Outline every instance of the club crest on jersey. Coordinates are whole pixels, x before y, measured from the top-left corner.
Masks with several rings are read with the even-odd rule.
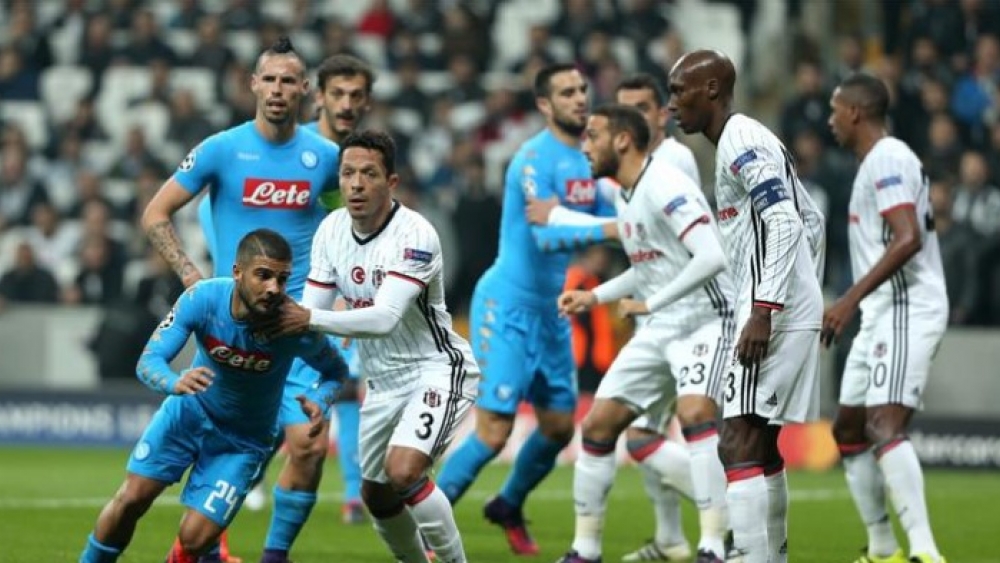
[[[308,208],[311,200],[311,182],[304,180],[274,180],[254,178],[245,178],[242,202],[245,207],[254,207],[291,210]]]
[[[412,248],[404,248],[404,260],[413,260],[418,262],[429,263],[431,262],[433,254],[431,252]]]
[[[753,149],[752,149],[745,152],[736,159],[729,167],[732,174],[737,175],[745,165],[757,159],[757,155]]]
[[[682,206],[687,203],[687,199],[685,195],[680,195],[669,202],[663,209],[664,213],[668,216],[670,216]]]
[[[876,189],[879,190],[887,188],[893,186],[898,185],[902,185],[903,181],[901,175],[896,175],[890,176],[877,181],[875,184]]]
[[[697,343],[692,350],[692,354],[697,357],[701,357],[706,355],[709,351],[709,346],[704,343]]]
[[[640,221],[635,227],[637,237],[640,241],[644,241],[646,238],[646,230],[643,224]]]
[[[631,223],[626,222],[625,224],[624,222],[624,228],[625,238],[631,238],[632,234],[632,227]]]
[[[365,272],[363,268],[359,266],[354,266],[351,270],[350,276],[352,281],[356,284],[360,285],[364,283],[366,276]]]
[[[575,179],[571,180],[566,180],[565,184],[566,188],[566,201],[571,204],[578,205],[590,205],[594,203],[597,191],[595,183],[592,179]]]
[[[431,408],[437,408],[441,403],[441,399],[440,395],[435,389],[429,389],[424,392],[423,399],[424,404]]]
[[[302,165],[308,169],[311,169],[316,167],[318,163],[318,157],[316,153],[310,150],[306,150],[301,153],[300,158]]]
[[[376,266],[372,273],[372,282],[375,288],[379,288],[382,284],[385,278],[386,274],[384,269],[380,266]]]
[[[887,344],[884,342],[878,342],[875,346],[873,350],[873,356],[876,358],[881,358],[885,356],[887,352]]]

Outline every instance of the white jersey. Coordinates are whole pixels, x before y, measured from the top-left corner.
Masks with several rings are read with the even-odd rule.
[[[862,161],[854,181],[849,207],[849,239],[853,276],[856,281],[868,273],[884,253],[890,241],[891,231],[883,216],[891,210],[903,206],[913,207],[921,227],[922,248],[893,276],[861,301],[860,305],[864,322],[885,313],[896,305],[924,311],[944,312],[948,310],[945,281],[937,236],[934,230],[932,211],[930,207],[928,179],[919,159],[905,143],[893,137],[885,137],[875,144]]]
[[[690,262],[690,253],[681,240],[689,230],[700,223],[708,223],[717,233],[717,228],[711,218],[711,209],[699,187],[674,165],[661,158],[658,150],[647,162],[633,190],[619,189],[615,203],[618,227],[623,247],[628,256],[635,278],[636,298],[645,301],[670,281]],[[648,325],[668,328],[680,332],[691,332],[708,322],[721,320],[732,322],[733,313],[731,299],[734,288],[728,271],[723,271],[705,286],[684,296],[649,316]]]
[[[754,304],[772,308],[772,330],[819,330],[822,321],[823,299],[816,271],[817,249],[821,247],[823,219],[798,179],[786,149],[772,132],[755,120],[735,113],[726,122],[718,142],[716,157],[716,193],[720,229],[726,242],[732,273],[738,287],[736,303],[738,326],[742,326]],[[818,220],[819,229],[810,224]],[[805,210],[809,219],[803,219]]]
[[[359,339],[359,354],[370,392],[380,394],[404,393],[417,383],[432,384],[459,394],[465,388],[468,378],[477,378],[479,371],[467,341],[454,332],[450,316],[445,305],[442,266],[443,262],[438,236],[431,224],[418,213],[396,203],[385,225],[373,234],[361,238],[353,231],[351,219],[345,209],[336,210],[325,218],[316,233],[312,250],[309,280],[320,285],[334,286],[352,309],[372,306],[378,289],[386,276],[396,276],[413,282],[422,288],[420,295],[404,313],[397,328],[384,339]]]
[[[672,137],[666,137],[653,152],[653,156],[658,159],[667,161],[675,166],[694,182],[700,191],[702,186],[699,169],[694,155],[690,148],[680,142]]]

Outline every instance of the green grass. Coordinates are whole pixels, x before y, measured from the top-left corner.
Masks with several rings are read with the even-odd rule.
[[[101,507],[121,483],[127,452],[123,450],[98,450],[0,449],[0,563],[44,563],[75,562]],[[995,538],[1000,525],[1000,475],[985,473],[929,472],[926,476],[927,494],[937,540],[952,563],[984,563],[1000,561],[1000,542]],[[793,499],[790,511],[790,562],[839,563],[852,561],[865,538],[840,472],[794,474],[790,476]],[[292,552],[296,563],[341,562],[386,562],[390,559],[370,526],[350,527],[341,524],[337,496],[340,484],[336,465],[329,463],[320,502]],[[560,467],[538,490],[526,508],[532,530],[543,552],[535,561],[553,561],[568,548],[573,535],[572,467]],[[610,499],[605,538],[605,562],[615,561],[652,535],[652,515],[635,468],[621,469]],[[474,563],[513,561],[500,532],[481,518],[482,501],[499,487],[507,467],[492,464],[456,510],[469,559]],[[182,509],[177,503],[178,488],[174,486],[144,518],[122,562],[161,562],[173,538]],[[240,513],[230,531],[232,550],[250,563],[259,559],[270,511]],[[690,540],[697,541],[696,518],[689,504],[685,506],[685,526]]]

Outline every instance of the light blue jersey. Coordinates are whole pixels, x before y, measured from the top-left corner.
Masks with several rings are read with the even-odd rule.
[[[546,129],[526,142],[516,154],[506,172],[499,250],[496,260],[479,281],[474,293],[471,314],[471,331],[473,348],[484,375],[478,401],[479,406],[495,412],[512,414],[521,400],[529,399],[538,406],[560,410],[573,410],[576,400],[575,364],[572,353],[569,322],[558,315],[556,300],[564,288],[566,272],[575,251],[605,240],[601,226],[539,226],[529,224],[525,211],[528,196],[546,200],[556,195],[563,207],[600,216],[614,217],[614,206],[599,196],[587,159],[578,148],[564,144]]]
[[[197,348],[192,367],[206,367],[216,375],[206,391],[192,395],[172,395],[164,401],[132,452],[127,471],[168,484],[179,481],[189,467],[193,468],[182,494],[182,502],[223,526],[228,524],[268,456],[278,431],[277,418],[286,378],[295,358],[300,358],[320,374],[321,382],[306,393],[309,398],[322,405],[329,405],[340,381],[347,376],[347,364],[326,338],[313,334],[269,340],[256,333],[252,325],[232,317],[231,306],[235,283],[230,277],[199,281],[181,296],[150,338],[136,368],[139,379],[150,388],[170,395],[180,377],[169,365],[192,335]]]

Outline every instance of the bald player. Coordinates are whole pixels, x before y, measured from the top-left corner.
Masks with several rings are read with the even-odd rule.
[[[751,118],[733,112],[732,103],[736,72],[730,59],[717,51],[699,50],[684,55],[672,68],[669,79],[670,109],[682,130],[689,134],[701,133],[716,146],[716,193],[719,221],[737,291],[735,298],[738,337],[733,360],[723,380],[723,415],[719,451],[727,476],[727,499],[735,546],[747,563],[787,562],[787,483],[777,441],[783,423],[809,421],[818,415],[819,332],[824,308],[816,267],[821,239],[813,230],[823,222],[805,194],[786,149],[766,127]]]
[[[845,79],[833,93],[829,123],[837,142],[854,153],[860,162],[849,202],[849,245],[854,283],[824,314],[823,339],[828,346],[861,309],[861,330],[853,342],[842,379],[839,408],[833,431],[844,463],[848,485],[868,533],[868,546],[856,563],[943,562],[930,527],[920,462],[906,434],[912,414],[919,408],[933,357],[947,327],[949,309],[941,256],[929,200],[929,181],[918,157],[904,142],[889,135],[886,122],[890,94],[880,78],[860,73]],[[897,543],[886,508],[886,487],[909,540],[910,558],[906,557]]]

